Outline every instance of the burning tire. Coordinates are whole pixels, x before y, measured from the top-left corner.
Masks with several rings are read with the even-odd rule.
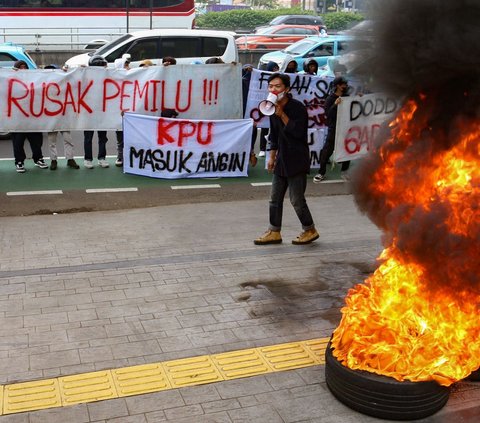
[[[362,413],[379,418],[394,420],[412,420],[424,418],[435,413],[445,405],[449,396],[449,388],[441,386],[434,382],[412,382],[406,381],[400,382],[392,378],[363,371],[352,370],[344,366],[333,356],[331,347],[329,343],[326,352],[326,382],[333,395],[340,401],[351,408]]]

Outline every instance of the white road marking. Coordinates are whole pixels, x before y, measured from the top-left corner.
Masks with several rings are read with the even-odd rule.
[[[217,184],[205,184],[203,185],[187,185],[175,186],[171,186],[171,189],[173,190],[177,190],[196,189],[200,189],[217,188],[221,188],[221,185]]]
[[[63,194],[63,190],[42,190],[38,191],[25,191],[7,192],[6,195],[9,196],[17,196],[38,195],[54,195]]]
[[[110,188],[90,189],[86,189],[86,193],[99,193],[118,192],[134,192],[138,191],[138,187],[131,187],[127,188]]]

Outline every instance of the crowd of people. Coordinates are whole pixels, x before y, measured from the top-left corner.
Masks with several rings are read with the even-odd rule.
[[[292,58],[287,58],[280,68],[276,62],[268,63],[266,70],[272,73],[268,79],[268,92],[276,96],[275,111],[269,118],[270,122],[269,129],[262,128],[260,132],[260,149],[259,156],[266,156],[267,168],[273,175],[269,211],[269,225],[267,231],[253,242],[257,245],[277,244],[282,242],[281,232],[284,198],[288,189],[291,203],[302,226],[302,232],[291,243],[298,245],[308,244],[316,240],[319,236],[305,198],[305,193],[310,166],[310,155],[308,141],[308,114],[305,105],[291,96],[290,89],[290,74],[299,72],[297,62]],[[320,154],[320,172],[312,178],[314,183],[321,183],[325,178],[327,164],[335,146],[335,132],[337,116],[337,107],[341,102],[343,96],[348,95],[348,82],[344,75],[337,74],[330,86],[330,92],[324,104],[327,124],[327,133],[324,145]],[[35,166],[44,169],[48,168],[42,153],[43,132],[15,132],[12,137],[16,171],[20,173],[25,172],[24,162],[26,158],[24,147],[25,140],[29,141]],[[58,163],[56,143],[59,134],[63,139],[67,167],[78,170],[80,166],[75,161],[72,137],[69,131],[47,132],[50,155],[50,170],[57,170]],[[84,165],[88,170],[93,168],[93,143],[94,131],[84,131]],[[98,165],[102,168],[108,168],[109,164],[106,158],[107,131],[98,130],[97,134],[98,138]],[[247,64],[242,67],[243,112],[245,112],[253,65]],[[117,151],[116,166],[123,166],[123,131],[116,131]],[[255,166],[258,161],[254,152],[258,131],[254,125],[251,142],[250,166]],[[305,61],[302,73],[317,75],[318,65],[314,59]],[[115,69],[130,69],[130,56],[124,55],[114,63]],[[101,56],[93,55],[89,61],[89,66],[107,67],[107,61]],[[162,66],[171,66],[176,64],[176,59],[172,57],[163,57]],[[177,111],[171,109],[162,111],[162,116],[172,118],[178,117]],[[349,162],[343,162],[342,167],[342,176],[348,180]],[[205,61],[206,64],[220,64],[225,63],[219,58],[213,57]],[[13,69],[28,69],[27,63],[17,60]],[[151,60],[145,60],[140,63],[140,67],[155,66]],[[48,65],[45,69],[59,69],[54,65]]]

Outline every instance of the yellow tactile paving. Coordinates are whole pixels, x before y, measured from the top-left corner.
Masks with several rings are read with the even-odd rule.
[[[86,373],[82,374],[58,378],[63,405],[83,403],[114,398],[118,397],[112,375],[111,371],[100,371],[98,372]]]
[[[4,414],[16,413],[21,412],[55,407],[59,407],[62,405],[59,388],[58,379],[47,379],[38,381],[19,383],[4,386],[3,411]]]
[[[215,354],[142,365],[48,379],[0,386],[0,403],[2,407],[0,414],[9,414],[97,401],[102,400],[203,384],[316,365],[324,363],[324,354],[329,338],[323,338]]]
[[[323,339],[314,339],[301,342],[317,359],[319,364],[325,364],[325,352],[329,341],[328,337]]]
[[[318,364],[318,360],[316,359],[315,355],[309,352],[306,347],[305,348],[300,341],[296,343],[289,343],[266,347],[257,348],[274,371],[280,371],[310,366]]]
[[[160,363],[154,363],[152,364],[135,366],[112,370],[112,373],[117,392],[120,397],[141,394],[151,392],[155,392],[172,388],[165,373]]]
[[[249,349],[247,350],[243,350],[213,355],[212,359],[222,375],[223,375],[225,380],[246,377],[271,372],[272,370],[256,349]]]
[[[197,357],[168,361],[162,364],[173,387],[179,388],[180,387],[210,383],[224,380],[224,379],[217,369],[212,360],[209,356],[199,356]]]

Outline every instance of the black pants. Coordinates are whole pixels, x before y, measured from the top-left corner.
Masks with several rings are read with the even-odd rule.
[[[32,152],[32,157],[35,162],[43,158],[42,150],[41,149],[43,141],[43,134],[40,132],[33,132],[25,133],[17,132],[12,134],[13,153],[14,151],[15,164],[22,163],[25,161],[26,157],[24,146],[25,139],[28,139]]]
[[[335,145],[335,128],[330,128],[329,127],[324,146],[320,153],[320,165],[319,174],[324,175],[326,174],[326,170],[329,158],[333,154]],[[347,171],[350,165],[350,161],[346,161],[341,163],[341,171]]]

